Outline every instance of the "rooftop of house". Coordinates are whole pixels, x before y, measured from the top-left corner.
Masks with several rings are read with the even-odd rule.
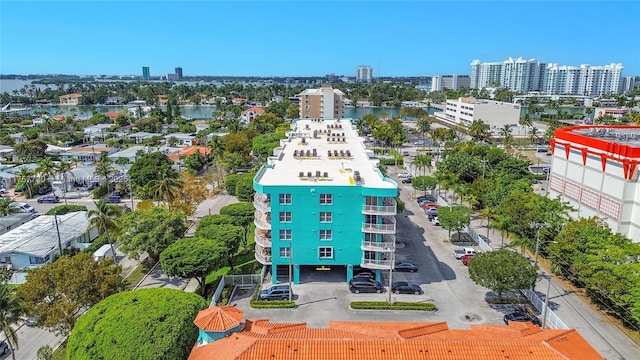
[[[357,133],[349,119],[329,120],[299,119],[292,123],[292,129],[288,134],[288,139],[281,140],[281,151],[276,147],[276,155],[269,159],[270,168],[266,167],[258,182],[263,185],[322,186],[349,186],[359,185],[371,188],[385,188],[390,189],[397,188],[397,183],[390,179],[384,177],[377,167],[379,162],[373,155],[372,151],[366,149],[363,140]]]
[[[249,108],[243,111],[242,110],[242,114],[250,113],[251,112],[263,114],[265,111],[263,108],[254,106],[254,107]]]
[[[211,153],[211,149],[203,146],[188,146],[190,147],[183,148],[177,153],[176,153],[169,155],[169,159],[173,160],[177,160],[182,157],[187,157],[197,152],[205,156],[210,154]]]
[[[248,320],[244,321],[244,328],[218,340],[205,344],[195,344],[188,360],[275,359],[366,359],[370,360],[387,359],[467,359],[482,360],[486,359],[539,360],[603,359],[577,331],[544,329],[529,323],[512,323],[508,325],[471,325],[469,330],[449,329],[445,322],[366,322],[330,321],[328,328],[310,328],[304,323],[272,323],[267,320]],[[240,310],[234,309],[232,313],[227,307],[212,307],[201,312],[194,322],[203,331],[227,331],[240,324],[238,319]],[[215,316],[201,316],[206,312]]]
[[[38,256],[43,256],[49,253],[53,249],[58,248],[58,233],[56,229],[54,215],[42,215],[30,221],[7,233],[0,235],[0,253],[18,252]],[[86,211],[80,211],[57,216],[58,226],[61,240],[64,242],[82,235],[86,232],[89,223]]]

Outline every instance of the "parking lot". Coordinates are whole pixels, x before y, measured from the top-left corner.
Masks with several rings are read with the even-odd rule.
[[[350,302],[372,300],[384,301],[388,299],[388,271],[382,271],[382,284],[387,288],[384,294],[351,294],[346,283],[344,269],[338,268],[328,271],[317,271],[309,270],[301,274],[304,284],[293,285],[294,299],[297,305],[296,309],[253,309],[249,306],[250,292],[234,298],[231,303],[244,311],[247,318],[266,318],[276,322],[305,322],[314,327],[326,327],[329,320],[343,320],[362,321],[367,320],[396,321],[446,321],[450,328],[468,328],[470,323],[485,324],[501,324],[505,313],[489,307],[484,300],[488,290],[475,284],[469,279],[467,267],[453,256],[453,249],[460,248],[445,241],[448,235],[447,231],[430,223],[423,211],[412,197],[415,193],[410,184],[401,184],[400,198],[406,203],[406,210],[397,216],[397,241],[396,260],[409,259],[420,268],[416,273],[402,272],[393,272],[392,281],[406,281],[420,284],[423,291],[423,295],[391,294],[392,301],[416,301],[433,302],[439,309],[434,312],[354,310],[349,308]],[[287,277],[280,274],[279,283],[287,283]],[[268,288],[271,284],[264,284],[261,288]]]

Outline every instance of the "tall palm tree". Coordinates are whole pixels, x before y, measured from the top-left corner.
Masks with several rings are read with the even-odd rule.
[[[505,150],[508,154],[509,147],[512,139],[511,131],[511,127],[508,125],[504,125],[499,131],[499,136],[503,139],[503,143]]]
[[[110,176],[115,172],[115,168],[114,168],[110,159],[105,157],[100,161],[100,163],[99,164],[95,166],[95,174],[96,174],[105,178],[105,182],[107,183],[107,189],[110,190]]]
[[[528,128],[532,127],[533,123],[531,116],[528,111],[524,116],[519,119],[519,124],[524,127],[525,131],[525,138],[527,135],[527,128]]]
[[[99,234],[105,234],[106,237],[111,249],[112,253],[115,254],[110,235],[117,234],[120,228],[120,225],[117,219],[121,213],[121,208],[117,206],[109,204],[106,200],[102,199],[97,202],[94,202],[96,209],[87,211],[87,215],[89,222],[89,228],[95,226]],[[114,264],[115,262],[115,255],[114,257]]]
[[[490,129],[489,125],[485,123],[480,119],[475,119],[469,127],[469,132],[473,139],[479,141],[484,141],[488,139],[490,134]]]
[[[0,326],[10,348],[11,349],[12,359],[15,360],[15,356],[14,349],[19,349],[17,332],[12,325],[20,321],[20,317],[27,314],[28,310],[23,300],[16,293],[12,288],[5,284],[0,284]]]
[[[418,131],[418,132],[422,134],[423,146],[426,146],[425,137],[425,136],[431,129],[431,118],[428,116],[424,116],[417,120],[416,126]]]
[[[34,173],[34,172],[27,167],[23,165],[20,169],[16,175],[16,180],[19,182],[24,182],[27,188],[28,193],[30,194],[31,192],[31,183],[33,179],[32,177]]]
[[[534,127],[532,127],[529,137],[531,141],[532,144],[538,142],[540,137],[539,138],[540,131],[538,128]]]
[[[67,199],[66,195],[67,189],[67,176],[70,171],[72,168],[72,164],[69,162],[63,160],[58,165],[57,163],[56,169],[57,173],[61,176],[63,193],[64,195],[64,201],[65,207],[67,204]],[[74,175],[71,172],[72,176]]]
[[[0,201],[0,217],[9,215],[18,212],[18,209],[15,207],[10,205],[15,202],[10,198],[1,198]]]
[[[414,157],[413,163],[416,167],[421,169],[422,170],[422,174],[424,177],[425,173],[425,168],[431,170],[432,157],[429,155],[418,155]]]
[[[56,165],[53,161],[52,159],[47,157],[41,160],[40,161],[37,166],[34,173],[38,174],[44,178],[48,180],[56,173]]]
[[[149,183],[149,191],[153,194],[153,198],[157,200],[159,206],[160,200],[165,201],[168,209],[170,204],[175,199],[179,197],[180,193],[184,184],[181,179],[173,177],[166,167],[161,169],[159,178],[150,182]]]

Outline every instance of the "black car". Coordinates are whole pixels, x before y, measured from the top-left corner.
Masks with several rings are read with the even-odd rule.
[[[419,285],[413,283],[409,283],[404,281],[400,281],[398,282],[394,282],[392,285],[392,292],[396,294],[412,294],[419,295],[423,292]]]
[[[363,270],[353,275],[353,279],[371,280],[375,280],[375,273],[371,271],[365,270]]]
[[[38,194],[40,195],[44,195],[50,193],[52,191],[52,187],[50,186],[43,186],[38,189]]]
[[[379,281],[372,280],[356,279],[352,279],[349,283],[349,290],[353,293],[357,294],[362,292],[362,293],[366,292],[371,293],[380,293],[384,292],[384,288]]]
[[[412,182],[412,178],[406,178],[402,180],[402,183],[409,184],[413,183]]]
[[[504,316],[503,320],[504,320],[505,324],[509,325],[509,321],[520,322],[530,322],[534,324],[534,325],[541,326],[541,320],[536,317],[528,313],[524,312],[514,312]]]
[[[418,267],[410,261],[406,260],[401,260],[403,261],[397,261],[395,262],[394,271],[403,272],[416,272],[418,269]]]
[[[433,196],[429,195],[422,195],[418,197],[417,200],[418,203],[425,202],[436,202],[436,200]]]
[[[288,285],[277,285],[261,291],[260,292],[257,299],[261,300],[288,300],[290,295],[290,289]]]
[[[56,203],[60,201],[59,197],[55,195],[46,195],[37,199],[37,202],[40,203]]]
[[[8,343],[4,340],[0,340],[0,354],[6,354],[10,351]]]

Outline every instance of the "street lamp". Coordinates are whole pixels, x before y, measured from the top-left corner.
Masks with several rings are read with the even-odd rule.
[[[551,226],[549,224],[545,222],[541,223],[535,222],[531,222],[529,227],[537,230],[536,235],[535,259],[535,265],[537,269],[538,261],[538,259],[540,243],[540,229],[543,228],[547,228]]]
[[[546,328],[546,324],[548,316],[548,306],[549,296],[551,284],[551,276],[547,274],[548,285],[545,298],[542,314],[543,314],[542,329]]]

